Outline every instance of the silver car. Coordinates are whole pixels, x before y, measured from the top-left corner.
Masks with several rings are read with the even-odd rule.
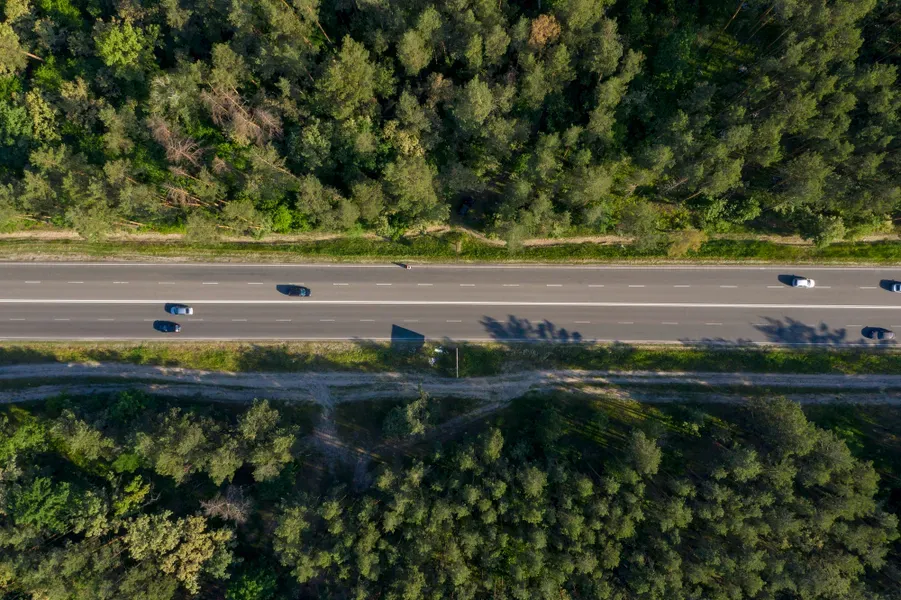
[[[173,315],[193,315],[193,308],[186,305],[182,305],[176,304],[168,307],[167,312]]]
[[[811,279],[807,278],[799,277],[795,277],[792,281],[792,286],[800,288],[815,288],[815,281]]]

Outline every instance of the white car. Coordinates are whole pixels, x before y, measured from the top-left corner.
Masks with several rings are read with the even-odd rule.
[[[792,281],[792,286],[802,288],[815,288],[815,281],[809,278],[795,277]]]
[[[894,282],[891,286],[891,291],[894,292],[901,292],[901,282]]]
[[[173,315],[193,315],[193,308],[189,306],[176,304],[168,307],[167,312]]]

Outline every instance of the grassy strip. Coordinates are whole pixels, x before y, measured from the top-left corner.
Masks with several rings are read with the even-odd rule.
[[[435,344],[430,343],[418,351],[414,346],[360,341],[274,344],[222,343],[10,343],[0,346],[0,366],[35,363],[96,361],[238,372],[355,371],[369,372],[402,371],[455,376],[454,352],[434,353]],[[548,344],[460,344],[460,373],[462,377],[495,375],[513,371],[540,369],[564,369],[794,373],[901,374],[901,352],[884,349],[814,349],[632,346],[623,344],[606,345]]]
[[[317,260],[344,261],[363,261],[520,262],[610,262],[614,261],[661,262],[677,260],[708,262],[741,261],[809,263],[888,263],[901,262],[901,241],[838,243],[823,249],[755,240],[709,240],[698,249],[679,259],[669,258],[663,246],[649,250],[640,250],[632,246],[586,243],[562,243],[553,245],[525,247],[516,252],[464,235],[457,251],[452,234],[418,236],[397,241],[356,237],[291,243],[269,242],[227,242],[215,244],[186,244],[182,242],[132,242],[112,241],[95,243],[73,240],[41,240],[19,239],[0,240],[0,258],[95,259],[173,259],[208,261],[286,262]]]

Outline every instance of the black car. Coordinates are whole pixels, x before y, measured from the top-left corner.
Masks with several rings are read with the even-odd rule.
[[[471,196],[464,199],[462,204],[457,213],[461,216],[465,216],[474,204],[474,200]]]
[[[875,328],[869,328],[863,333],[867,338],[875,340],[890,340],[895,339],[895,334],[893,331],[883,328]]]
[[[307,297],[311,296],[311,292],[309,288],[303,286],[295,285],[291,285],[286,287],[285,292],[286,295],[290,296]]]
[[[161,332],[166,333],[179,333],[181,328],[180,324],[174,322],[168,321],[154,321],[154,329]]]

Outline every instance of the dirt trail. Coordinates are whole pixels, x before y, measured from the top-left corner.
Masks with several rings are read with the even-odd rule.
[[[684,385],[707,387],[758,388],[785,388],[848,392],[901,390],[901,375],[852,375],[830,374],[807,375],[754,373],[695,373],[642,371],[626,372],[562,370],[529,371],[497,376],[454,379],[423,374],[322,372],[318,373],[238,373],[195,370],[179,368],[101,363],[48,363],[0,367],[0,382],[19,382],[23,380],[42,380],[42,387],[73,389],[59,380],[83,378],[128,381],[133,388],[136,382],[141,382],[162,393],[181,395],[201,394],[214,399],[258,397],[320,403],[328,412],[334,403],[371,399],[416,396],[419,386],[434,396],[463,397],[485,401],[507,401],[534,389],[569,388],[580,386],[661,386]],[[15,402],[26,398],[35,399],[38,387],[0,392],[0,402]],[[895,402],[879,392],[871,397],[873,402]],[[103,384],[95,382],[87,387],[97,388]],[[76,387],[85,388],[80,382]]]

